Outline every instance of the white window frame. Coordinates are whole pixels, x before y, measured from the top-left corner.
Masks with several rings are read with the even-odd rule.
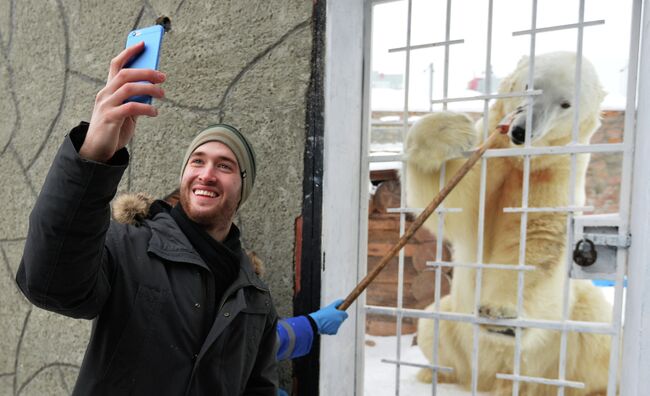
[[[626,114],[625,125],[634,124],[636,115],[634,147],[634,157],[632,173],[630,229],[632,241],[629,251],[627,272],[628,278],[625,312],[625,322],[623,334],[623,351],[621,375],[621,395],[650,395],[650,382],[647,377],[650,372],[650,300],[650,267],[648,263],[650,251],[650,181],[648,177],[646,160],[650,157],[650,112],[644,109],[650,109],[650,30],[640,30],[639,26],[650,26],[650,12],[647,1],[635,0],[633,6],[634,19],[631,49],[638,48],[640,39],[641,43],[637,58],[637,51],[631,50],[630,69],[637,66],[638,82],[629,79],[627,92],[636,92],[637,98],[635,114]]]
[[[339,297],[345,297],[365,274],[367,242],[368,167],[367,152],[367,102],[368,88],[363,85],[363,75],[368,72],[368,50],[364,36],[370,33],[370,23],[364,19],[369,18],[371,5],[382,1],[360,0],[328,0],[326,12],[324,102],[324,150],[322,247],[323,251],[322,284],[321,300],[323,304]],[[632,161],[631,206],[629,220],[632,242],[628,252],[628,279],[623,336],[621,383],[621,395],[635,395],[650,394],[650,382],[646,378],[650,369],[650,267],[647,262],[650,255],[650,201],[650,180],[648,180],[646,159],[650,157],[650,112],[642,109],[650,109],[650,31],[641,30],[639,26],[650,26],[650,12],[642,0],[634,0],[629,81],[628,92],[636,92],[636,107],[634,103],[635,94],[629,94],[625,121],[627,138],[625,143],[634,147],[635,154]],[[350,317],[337,336],[321,338],[320,395],[344,395],[363,394],[363,356],[365,333],[365,294],[347,310]]]
[[[364,122],[363,83],[364,14],[366,5],[364,0],[327,0],[326,6],[324,101],[324,142],[323,171],[322,236],[321,305],[328,303],[337,298],[344,298],[366,273],[358,273],[359,268],[365,268],[366,257],[360,257],[366,246],[367,210],[359,209],[367,206],[368,187],[363,181],[367,179],[367,169],[363,169],[362,154],[367,150],[362,131]],[[352,395],[363,390],[363,360],[358,357],[362,356],[365,328],[364,295],[357,302],[348,308],[349,318],[335,337],[321,336],[320,361],[320,395]]]

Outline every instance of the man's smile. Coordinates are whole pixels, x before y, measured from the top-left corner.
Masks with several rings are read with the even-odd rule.
[[[202,189],[194,189],[193,191],[194,195],[204,197],[215,198],[219,195],[218,194],[212,191],[210,191]]]

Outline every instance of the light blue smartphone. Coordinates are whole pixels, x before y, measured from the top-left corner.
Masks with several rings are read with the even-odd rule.
[[[126,43],[127,48],[144,40],[145,46],[142,52],[128,62],[124,68],[138,68],[158,70],[158,67],[164,30],[160,24],[136,30],[129,32]],[[129,97],[125,102],[129,102],[133,101],[147,104],[151,104],[152,97],[148,95],[142,95]]]

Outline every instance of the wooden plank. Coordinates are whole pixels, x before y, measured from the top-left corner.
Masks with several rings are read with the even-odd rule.
[[[397,323],[395,317],[383,315],[369,314],[366,318],[366,333],[375,336],[394,336],[397,331]],[[402,334],[414,334],[417,330],[417,320],[414,318],[404,318],[402,322]]]
[[[377,278],[377,282],[382,283],[387,283],[391,282],[396,284],[398,275],[398,258],[394,257],[387,265],[385,269],[378,274]],[[405,257],[404,264],[404,279],[405,283],[410,283],[411,281],[418,273],[413,266],[412,261],[409,257]],[[381,260],[382,256],[368,256],[368,271],[372,270]]]
[[[386,181],[379,184],[372,197],[372,198],[376,212],[385,213],[388,208],[397,208],[401,206],[400,199],[400,182],[392,180],[390,181]]]
[[[382,257],[396,244],[387,242],[368,242],[368,256],[377,256]],[[407,244],[404,248],[406,256],[412,256],[416,250],[416,246],[411,244]]]
[[[393,231],[397,233],[399,232],[399,215],[395,214],[380,214],[374,213],[369,218],[368,226],[369,232],[372,230],[386,230]]]
[[[397,303],[397,284],[390,282],[382,282],[376,284],[374,283],[369,286],[367,290],[367,303],[371,305],[388,306],[395,307]],[[404,287],[403,302],[403,306],[408,308],[415,307],[418,301],[413,295],[411,291],[411,284],[405,284]]]
[[[390,180],[397,180],[399,178],[397,169],[381,169],[377,170],[370,170],[370,181],[374,182]]]

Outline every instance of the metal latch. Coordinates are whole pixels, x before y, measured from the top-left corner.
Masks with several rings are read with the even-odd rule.
[[[587,239],[592,241],[596,245],[613,247],[620,248],[626,248],[630,247],[631,241],[631,237],[629,234],[624,236],[607,234],[583,233],[583,239]]]
[[[594,215],[576,216],[573,220],[573,264],[571,270],[571,277],[577,279],[607,279],[612,280],[616,273],[617,265],[617,249],[627,249],[631,243],[631,235],[619,233],[621,223],[618,214],[607,214],[605,215]]]

